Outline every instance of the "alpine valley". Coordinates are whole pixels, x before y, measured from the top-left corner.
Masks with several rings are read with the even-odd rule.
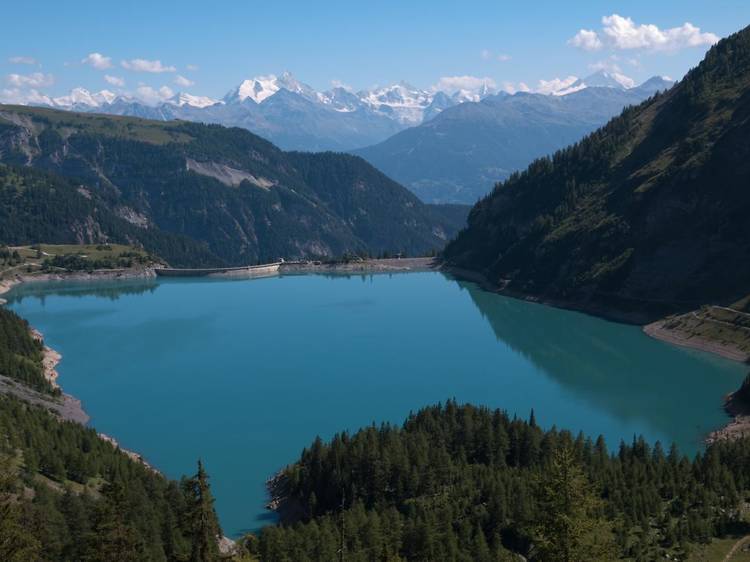
[[[369,3],[237,2],[217,7],[181,0],[179,8],[134,0],[79,11],[73,3],[47,3],[42,11],[7,2],[0,65],[0,309],[0,562],[728,562],[750,561],[750,26],[735,32],[750,10],[743,2],[630,2],[635,18],[574,3],[429,3]],[[220,99],[171,90],[240,82],[246,67],[277,68],[302,68],[313,84],[327,84],[335,71],[361,85],[397,72],[434,87],[311,88],[288,73],[245,79]],[[118,91],[92,91],[72,85],[106,83]],[[563,64],[585,77],[561,78]]]

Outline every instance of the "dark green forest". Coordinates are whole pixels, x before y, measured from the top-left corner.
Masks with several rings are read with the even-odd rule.
[[[63,560],[114,561],[219,560],[216,536],[219,530],[203,468],[193,477],[179,482],[171,481],[129,458],[109,443],[99,438],[94,430],[72,422],[61,421],[45,410],[13,398],[0,396],[0,559],[7,561]],[[206,546],[206,536],[213,536]],[[196,550],[202,554],[193,556]]]
[[[32,337],[28,323],[11,311],[0,307],[0,374],[40,392],[54,394],[55,392],[44,376],[42,366],[43,345],[41,341]]]
[[[505,412],[449,402],[413,413],[401,427],[385,424],[335,436],[328,444],[318,439],[273,481],[271,490],[282,520],[242,539],[236,552],[222,556],[217,540],[221,535],[205,468],[199,463],[196,475],[174,482],[126,455],[91,429],[61,419],[44,409],[8,396],[0,396],[0,560],[87,560],[215,561],[224,558],[272,561],[337,560],[343,551],[347,560],[508,560],[517,553],[534,560],[604,560],[622,557],[649,561],[667,555],[683,560],[695,546],[726,535],[750,533],[741,506],[750,499],[750,439],[716,443],[692,460],[658,443],[651,446],[640,438],[609,452],[603,440],[537,426],[533,411],[527,421],[509,417]],[[42,343],[31,337],[26,321],[0,307],[0,370],[20,383],[54,395],[41,373]]]
[[[206,244],[191,239],[185,236],[166,232],[154,227],[146,229],[139,228],[115,214],[112,210],[113,202],[108,199],[107,190],[88,189],[76,182],[54,174],[26,167],[0,165],[0,241],[7,245],[26,245],[39,243],[58,244],[80,244],[117,243],[138,245],[159,256],[169,256],[171,263],[177,266],[192,265],[205,265],[215,263],[220,259],[209,251]]]
[[[491,282],[518,293],[571,303],[595,312],[622,313],[645,323],[673,312],[694,309],[705,303],[729,304],[745,296],[750,285],[750,196],[750,73],[750,27],[713,45],[701,63],[673,88],[623,112],[605,126],[571,146],[539,160],[498,186],[471,210],[468,227],[444,249],[444,258],[451,264],[483,273]]]
[[[309,154],[286,153],[246,130],[184,122],[165,122],[14,106],[0,106],[0,161],[8,166],[0,177],[0,243],[12,245],[63,242],[95,243],[106,242],[137,243],[174,266],[243,265],[285,259],[338,257],[345,254],[370,255],[390,254],[425,255],[438,251],[464,225],[468,207],[441,208],[427,205],[358,157],[335,153]],[[21,171],[24,166],[43,171],[45,175]]]
[[[691,461],[673,447],[651,446],[641,438],[620,445],[616,451],[608,451],[603,438],[594,439],[554,428],[545,431],[536,425],[532,411],[529,421],[509,417],[505,412],[449,402],[411,414],[402,427],[387,425],[366,427],[352,435],[341,433],[325,444],[318,438],[276,481],[274,486],[286,524],[263,529],[258,542],[251,541],[263,560],[335,560],[343,542],[347,560],[510,560],[513,552],[537,560],[602,560],[625,557],[637,560],[657,560],[668,554],[683,560],[695,543],[705,543],[731,532],[750,533],[739,508],[750,498],[750,440],[716,443]],[[569,558],[559,554],[569,548]]]

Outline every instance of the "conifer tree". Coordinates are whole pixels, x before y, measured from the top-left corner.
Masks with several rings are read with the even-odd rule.
[[[614,544],[610,526],[604,522],[596,519],[596,512],[599,501],[592,491],[590,485],[570,448],[565,447],[558,450],[549,466],[544,472],[538,488],[539,512],[539,524],[535,536],[536,554],[535,559],[547,562],[576,562],[588,560],[607,560],[613,558]]]
[[[86,562],[109,562],[115,560],[119,562],[140,562],[144,557],[142,541],[136,529],[127,520],[126,515],[128,507],[124,489],[117,481],[105,486],[102,492],[103,496],[93,528],[87,542],[88,546],[85,558]]]
[[[13,487],[14,475],[12,458],[5,455],[0,455],[0,560],[7,562],[25,562],[41,559],[41,544],[28,530],[23,521],[23,506],[14,498]]]
[[[213,562],[221,559],[218,547],[218,540],[221,536],[221,531],[214,507],[214,500],[211,492],[207,474],[200,459],[198,465],[198,472],[191,478],[184,481],[183,486],[187,504],[186,508],[187,525],[192,542],[192,546],[190,558],[190,562]]]

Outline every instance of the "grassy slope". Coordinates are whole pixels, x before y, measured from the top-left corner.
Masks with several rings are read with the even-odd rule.
[[[26,275],[47,272],[71,271],[71,268],[59,267],[48,264],[56,257],[77,257],[83,266],[76,269],[81,270],[130,268],[141,269],[159,264],[160,260],[142,249],[131,246],[119,244],[85,244],[81,245],[73,244],[39,244],[7,248],[11,252],[17,252],[20,257],[20,263],[15,263],[11,260],[0,259],[0,280],[17,274]]]

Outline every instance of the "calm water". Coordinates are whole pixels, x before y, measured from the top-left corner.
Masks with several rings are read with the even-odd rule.
[[[644,336],[637,327],[619,325],[579,314],[497,296],[434,272],[366,277],[291,276],[253,280],[190,280],[30,285],[19,287],[10,296],[10,306],[44,333],[48,344],[63,353],[59,379],[66,391],[81,398],[97,429],[116,437],[123,446],[138,451],[172,478],[193,471],[196,459],[202,457],[211,475],[224,532],[232,535],[264,524],[265,479],[292,460],[318,435],[326,438],[343,429],[355,430],[374,421],[401,422],[410,411],[451,397],[505,409],[525,418],[533,407],[539,423],[604,435],[612,448],[640,433],[652,441],[675,442],[686,452],[697,452],[703,435],[727,421],[720,407],[722,396],[738,387],[747,368],[711,356],[669,346]]]

